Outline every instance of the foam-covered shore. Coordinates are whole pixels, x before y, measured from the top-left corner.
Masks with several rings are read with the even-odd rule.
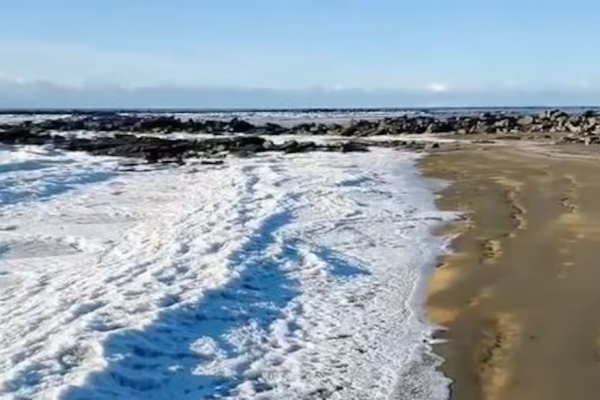
[[[447,398],[447,380],[435,369],[441,360],[430,352],[429,343],[433,330],[421,313],[424,281],[444,247],[446,239],[432,235],[431,229],[453,215],[437,211],[434,202],[435,182],[424,180],[416,166],[418,154],[382,149],[349,155],[314,153],[286,157],[276,154],[233,160],[222,166],[149,167],[137,172],[119,170],[117,159],[95,157],[43,147],[16,147],[0,148],[0,394],[0,398],[119,399],[192,399],[216,397],[236,399],[299,399],[304,398],[433,400]]]

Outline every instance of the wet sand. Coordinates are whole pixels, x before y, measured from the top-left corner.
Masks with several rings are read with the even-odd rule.
[[[449,229],[457,236],[453,243],[454,253],[444,258],[431,280],[427,305],[430,318],[448,329],[441,336],[448,341],[436,347],[436,351],[447,360],[442,370],[453,380],[452,400],[592,400],[600,397],[600,148],[575,156],[553,146],[551,155],[545,148],[520,143],[495,146],[465,146],[432,154],[421,162],[427,176],[454,181],[439,200],[441,209],[463,211],[467,218]]]

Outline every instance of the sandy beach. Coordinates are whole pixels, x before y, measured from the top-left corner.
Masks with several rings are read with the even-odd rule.
[[[600,164],[595,151],[574,147],[549,147],[520,143],[506,143],[487,145],[460,145],[455,149],[434,153],[421,163],[427,176],[445,179],[454,182],[442,195],[437,204],[444,210],[461,210],[466,220],[447,229],[457,236],[453,243],[453,253],[442,260],[430,283],[427,305],[430,318],[448,330],[439,334],[446,342],[436,347],[436,351],[447,360],[442,369],[454,382],[452,389],[452,400],[534,400],[595,399],[600,396],[600,320],[598,312],[600,301],[600,178]]]

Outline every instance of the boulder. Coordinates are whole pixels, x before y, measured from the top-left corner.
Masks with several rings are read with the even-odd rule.
[[[529,115],[521,117],[517,121],[518,125],[519,125],[522,127],[528,127],[534,123],[535,122],[535,118],[533,116]]]
[[[348,152],[368,152],[369,150],[368,145],[362,142],[354,141],[349,141],[341,144],[340,149],[340,151],[345,153]]]
[[[255,126],[247,121],[241,120],[237,118],[233,118],[227,125],[226,131],[234,133],[246,133],[251,131],[255,129]]]

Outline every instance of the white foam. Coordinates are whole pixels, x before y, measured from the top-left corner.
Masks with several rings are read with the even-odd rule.
[[[352,119],[375,120],[387,117],[391,117],[425,115],[425,112],[414,110],[323,110],[319,111],[301,110],[292,110],[280,111],[276,110],[268,111],[207,111],[199,113],[177,113],[165,114],[184,120],[193,119],[203,119],[226,120],[233,118],[237,118],[245,120],[255,124],[261,124],[269,122],[280,124],[287,126],[299,123],[307,122],[330,123],[346,123]]]
[[[63,176],[80,174],[83,167],[110,175],[105,181],[69,183],[69,189],[3,205],[0,232],[0,399],[182,399],[219,398],[242,399],[300,399],[323,396],[333,399],[445,399],[447,380],[434,369],[440,360],[431,353],[428,343],[432,330],[419,312],[421,297],[419,286],[445,245],[443,239],[434,237],[429,229],[450,215],[435,210],[432,183],[422,180],[415,166],[417,155],[389,150],[360,154],[315,153],[292,156],[275,155],[229,160],[225,166],[171,168],[141,172],[116,172],[114,160],[94,158],[79,154],[21,149],[0,150],[0,168],[24,158],[38,163],[44,168],[0,172],[0,183],[35,171],[38,181],[57,180],[52,160],[62,160]],[[11,198],[19,186],[4,185],[0,198]]]
[[[5,124],[14,125],[22,123],[28,121],[36,123],[39,122],[51,120],[58,120],[68,118],[72,116],[72,114],[45,114],[41,113],[39,114],[0,114],[0,124]]]

